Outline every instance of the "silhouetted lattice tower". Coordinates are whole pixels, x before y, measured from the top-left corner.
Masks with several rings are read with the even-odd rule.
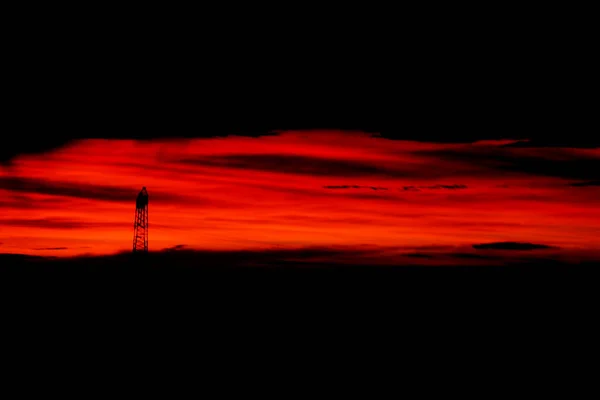
[[[148,252],[148,194],[146,188],[144,186],[136,198],[136,205],[134,225],[133,252]]]

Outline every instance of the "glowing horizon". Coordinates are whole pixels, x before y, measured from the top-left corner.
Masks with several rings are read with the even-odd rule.
[[[389,249],[417,249],[427,247],[470,248],[472,244],[507,241],[537,243],[583,254],[597,254],[600,229],[599,186],[585,176],[569,175],[559,168],[544,170],[539,166],[600,159],[600,149],[544,148],[510,146],[517,141],[485,141],[468,144],[449,144],[388,140],[366,133],[333,131],[311,132],[288,132],[255,138],[233,136],[214,138],[140,141],[130,140],[81,140],[44,154],[18,156],[10,166],[0,166],[0,253],[64,256],[83,254],[111,254],[132,249],[135,198],[144,185],[149,193],[149,248],[153,251],[182,245],[194,249],[223,250],[318,247],[361,247]]]

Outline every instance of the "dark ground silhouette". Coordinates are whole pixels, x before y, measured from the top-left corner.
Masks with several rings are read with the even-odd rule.
[[[150,271],[155,270],[165,272],[180,270],[227,272],[246,270],[250,271],[267,270],[271,271],[318,270],[357,271],[365,272],[386,270],[390,271],[425,270],[430,267],[438,271],[442,269],[455,270],[465,269],[469,270],[496,269],[544,269],[549,270],[555,268],[570,270],[592,267],[600,264],[596,262],[569,263],[547,258],[516,259],[497,267],[484,263],[464,265],[432,264],[424,265],[418,262],[398,262],[398,264],[372,265],[360,257],[370,251],[357,250],[317,248],[270,250],[208,251],[187,249],[183,246],[176,246],[171,249],[145,253],[124,252],[111,255],[95,255],[64,257],[38,256],[19,254],[0,254],[3,270],[26,268],[33,271],[40,269],[67,270],[71,269],[92,270]],[[478,248],[489,249],[529,250],[548,247],[526,243],[516,243],[508,242],[472,246]],[[437,259],[436,253],[424,254],[410,252],[401,255],[410,258],[420,258]],[[469,258],[496,259],[492,256],[468,254]],[[446,256],[463,257],[460,253],[442,253]]]
[[[254,349],[260,354],[266,343],[282,343],[277,348],[298,348],[310,337],[329,347],[328,342],[343,343],[344,352],[351,357],[357,343],[370,348],[384,335],[401,332],[424,341],[425,349],[434,344],[463,352],[458,340],[481,341],[496,347],[510,338],[523,343],[528,331],[542,320],[551,321],[563,329],[576,329],[575,321],[594,321],[593,316],[600,297],[597,287],[600,264],[565,265],[554,262],[541,262],[502,267],[482,266],[427,267],[416,265],[381,267],[365,265],[330,265],[308,261],[323,254],[316,250],[292,254],[288,251],[258,252],[202,252],[175,250],[134,255],[129,253],[98,257],[50,258],[0,254],[0,300],[4,310],[15,317],[5,329],[24,328],[34,344],[56,331],[65,340],[81,339],[89,347],[99,346],[112,338],[125,353],[137,344],[148,357],[153,357],[156,343],[175,347],[186,334],[205,351],[211,349],[219,352],[237,345]],[[423,347],[393,334],[401,348],[421,352]],[[540,341],[549,331],[545,330],[533,338]],[[84,332],[94,332],[98,337],[91,340]],[[501,338],[490,341],[491,333]],[[187,355],[189,347],[178,350]],[[282,261],[292,255],[295,261]],[[349,344],[343,341],[349,337],[353,338]],[[143,340],[153,334],[151,342]]]
[[[0,254],[0,271],[3,277],[2,284],[9,290],[14,282],[49,288],[93,287],[102,291],[105,286],[138,289],[155,288],[158,294],[167,292],[175,287],[195,293],[227,293],[236,295],[259,296],[265,293],[277,293],[288,297],[292,292],[304,298],[320,293],[337,292],[363,296],[378,287],[375,296],[387,293],[403,295],[429,293],[457,296],[476,292],[487,296],[493,292],[504,298],[515,288],[561,293],[560,287],[579,280],[588,285],[595,281],[593,277],[599,275],[600,263],[565,264],[554,260],[525,260],[503,266],[486,265],[487,258],[477,259],[464,257],[470,264],[460,265],[460,254],[455,258],[459,264],[454,266],[422,266],[420,257],[408,257],[408,264],[393,266],[378,266],[347,262],[341,263],[314,260],[335,259],[335,251],[325,249],[254,251],[199,251],[174,249],[165,251],[133,254],[128,252],[114,255],[60,258],[7,254]]]

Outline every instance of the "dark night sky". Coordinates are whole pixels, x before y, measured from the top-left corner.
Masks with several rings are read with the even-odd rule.
[[[9,134],[12,140],[1,147],[0,160],[6,161],[18,153],[48,150],[73,138],[105,137],[112,138],[200,137],[231,134],[262,134],[274,130],[335,128],[377,132],[386,137],[409,140],[454,142],[509,138],[527,138],[539,145],[590,147],[599,145],[596,121],[591,119],[592,105],[585,99],[592,91],[587,74],[593,70],[585,23],[572,28],[544,16],[550,9],[479,11],[479,19],[467,13],[471,7],[428,10],[426,14],[399,11],[394,18],[369,10],[319,10],[318,14],[306,10],[294,20],[270,21],[240,17],[212,23],[201,17],[196,24],[175,23],[147,25],[97,26],[89,21],[52,25],[50,29],[19,30],[14,33],[21,41],[14,44],[15,52],[8,62],[15,88],[7,113],[16,121]],[[116,18],[125,23],[127,12]]]

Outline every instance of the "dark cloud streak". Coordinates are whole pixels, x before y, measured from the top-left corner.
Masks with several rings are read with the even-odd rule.
[[[423,189],[434,190],[445,189],[450,190],[465,189],[469,188],[465,185],[456,184],[452,185],[443,185],[437,184],[439,185],[423,186],[404,186],[399,190],[404,191],[419,191]]]
[[[460,259],[480,259],[493,260],[494,258],[495,257],[486,256],[478,254],[472,253],[448,253],[447,256]]]
[[[542,244],[538,244],[523,242],[494,242],[492,243],[478,244],[474,244],[472,247],[476,249],[485,250],[511,250],[526,251],[533,250],[554,249],[558,249],[555,247]]]
[[[96,222],[73,220],[68,219],[50,218],[27,219],[23,218],[14,218],[10,219],[4,219],[0,220],[0,225],[7,227],[13,226],[17,227],[28,227],[42,229],[62,229],[66,230],[75,229],[82,229],[92,227],[124,227],[129,225],[128,223],[104,222]]]
[[[14,192],[27,193],[32,193],[61,196],[96,200],[111,201],[128,201],[134,199],[137,191],[119,187],[93,185],[46,181],[38,179],[14,177],[0,177],[0,187]]]
[[[570,183],[569,186],[576,187],[585,187],[600,186],[600,180],[596,181],[590,181],[580,182]]]
[[[81,183],[61,182],[47,181],[39,179],[16,177],[0,177],[0,188],[19,194],[39,194],[51,196],[60,196],[83,199],[113,202],[134,201],[140,188],[131,188],[102,185],[93,185]],[[55,203],[61,199],[46,199],[38,200],[27,196],[13,195],[15,201],[0,201],[0,207],[37,208],[46,203]],[[190,201],[189,197],[171,193],[157,192],[151,192],[150,195],[153,202],[162,202],[169,203]],[[200,199],[194,198],[194,201],[200,201]]]
[[[600,179],[600,158],[571,153],[562,149],[556,149],[546,157],[538,155],[530,155],[504,148],[483,149],[474,147],[466,148],[418,151],[418,154],[429,156],[437,160],[445,160],[470,164],[476,167],[486,167],[492,170],[506,171],[569,179],[596,180]]]
[[[278,173],[304,174],[322,176],[379,176],[396,177],[407,176],[404,172],[394,169],[358,161],[338,159],[332,159],[293,155],[258,154],[254,155],[238,154],[234,155],[214,156],[206,156],[180,160],[181,162],[200,166],[230,168],[271,172]]]
[[[335,186],[324,186],[325,189],[361,189],[382,190],[388,190],[388,188],[384,187],[365,186],[351,185],[341,185],[337,186],[333,185]]]

